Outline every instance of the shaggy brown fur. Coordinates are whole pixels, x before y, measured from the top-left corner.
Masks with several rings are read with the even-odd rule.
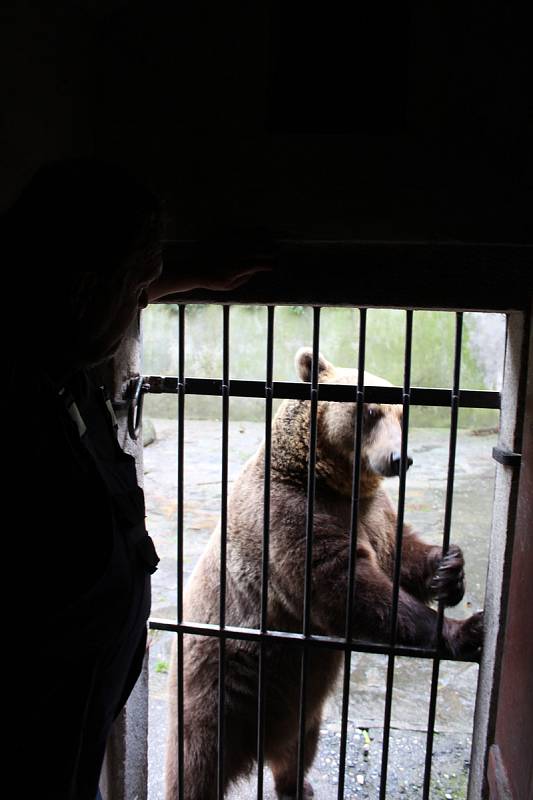
[[[355,404],[319,402],[318,423],[312,576],[311,626],[314,634],[343,636],[347,599]],[[389,638],[397,514],[381,484],[383,475],[391,474],[391,454],[399,455],[401,436],[401,407],[395,405],[366,406],[363,433],[353,636],[383,641]],[[268,629],[302,632],[305,559],[310,402],[285,401],[274,419],[272,441]],[[245,466],[232,492],[228,512],[226,625],[257,629],[260,625],[263,518],[264,446]],[[185,756],[184,784],[186,800],[212,800],[217,793],[218,641],[212,637],[186,636],[184,659],[185,723],[183,732]],[[459,602],[463,594],[463,560],[460,548],[453,546],[443,560],[440,547],[425,544],[407,524],[403,531],[401,582],[398,607],[397,642],[405,644],[430,646],[435,644],[436,612],[425,604],[439,595],[449,605]],[[272,769],[279,798],[295,797],[297,772],[299,693],[301,660],[299,647],[269,643],[265,648],[266,678],[265,760]],[[251,642],[227,640],[225,699],[225,786],[251,771],[257,747],[258,646]],[[220,531],[216,530],[194,571],[184,595],[184,619],[190,622],[219,623]],[[332,689],[341,664],[341,653],[309,650],[305,761],[306,771],[314,760],[323,704]],[[445,619],[442,639],[448,653],[462,653],[480,647],[482,631],[481,618],[478,614],[464,621]],[[170,677],[170,724],[166,772],[166,799],[177,799],[177,679],[174,653]],[[357,371],[336,368],[320,357],[320,381],[357,384]],[[303,348],[296,356],[301,379],[310,380],[311,352]],[[365,383],[386,385],[385,380],[365,375]],[[306,798],[313,790],[306,783]]]

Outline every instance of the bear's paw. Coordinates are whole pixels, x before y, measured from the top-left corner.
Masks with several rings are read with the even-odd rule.
[[[451,544],[445,556],[439,559],[436,566],[435,572],[430,582],[430,590],[432,598],[443,602],[444,606],[455,606],[461,601],[464,595],[465,589],[464,559],[461,549],[456,545]]]
[[[484,632],[484,616],[482,611],[476,613],[464,620],[452,620],[455,624],[451,641],[451,651],[453,655],[464,658],[471,657],[479,657],[482,649]]]

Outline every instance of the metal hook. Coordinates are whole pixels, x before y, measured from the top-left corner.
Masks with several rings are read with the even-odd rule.
[[[137,440],[139,432],[141,427],[144,398],[144,393],[150,390],[150,384],[146,382],[143,376],[139,376],[129,381],[128,386],[127,393],[129,397],[128,406],[128,432],[131,439]]]

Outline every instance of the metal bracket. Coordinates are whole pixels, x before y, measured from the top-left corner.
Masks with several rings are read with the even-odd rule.
[[[521,460],[521,454],[517,453],[498,447],[494,447],[492,451],[492,458],[502,465],[515,467],[520,466]]]
[[[175,377],[169,377],[155,376],[151,375],[143,378],[146,387],[145,391],[156,394],[167,393],[176,394],[178,390],[178,379]]]

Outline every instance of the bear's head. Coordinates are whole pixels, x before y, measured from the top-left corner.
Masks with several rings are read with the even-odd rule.
[[[318,401],[316,475],[332,489],[344,495],[351,496],[356,422],[356,402]],[[402,405],[365,403],[363,413],[360,496],[372,494],[383,478],[398,475],[400,469]],[[310,426],[310,401],[284,401],[278,412],[273,429],[272,465],[279,475],[293,481],[304,482],[307,478]],[[319,354],[318,379],[319,383],[358,385],[358,369],[336,367]],[[302,381],[311,382],[312,370],[312,348],[304,347],[298,350],[295,359],[296,371]],[[388,381],[365,371],[365,385],[392,386]],[[408,458],[408,467],[413,460]]]

